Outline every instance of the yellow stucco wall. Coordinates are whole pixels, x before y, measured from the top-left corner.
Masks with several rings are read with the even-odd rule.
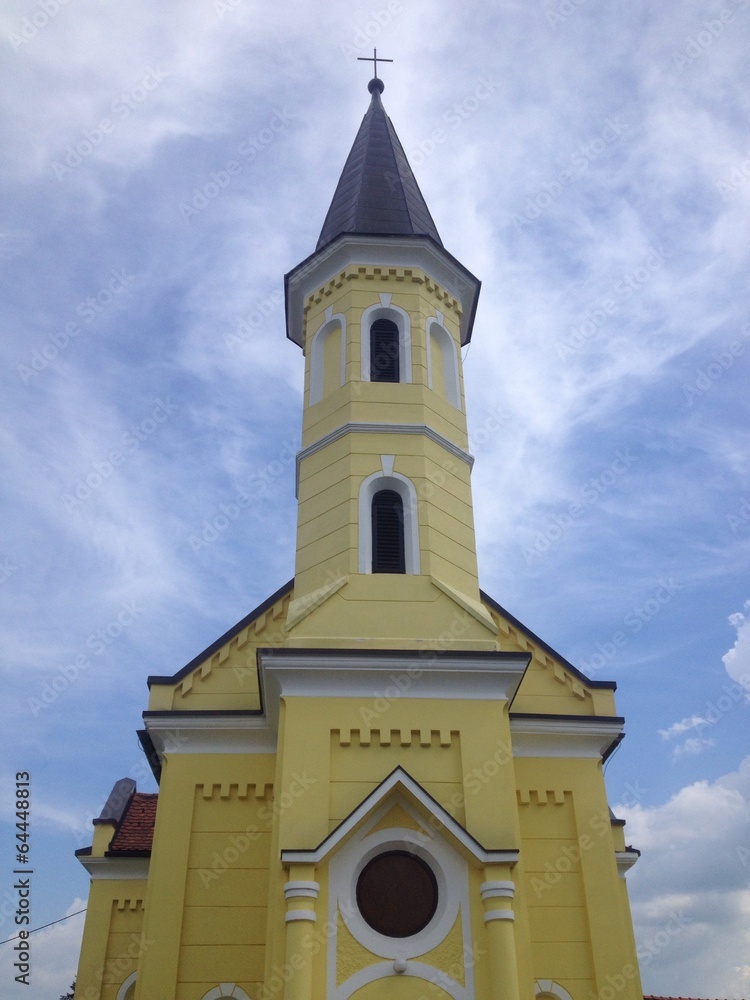
[[[299,481],[297,568],[294,584],[173,680],[151,684],[149,711],[168,713],[174,739],[164,761],[148,884],[93,882],[79,976],[79,1000],[115,1000],[117,988],[101,982],[136,934],[140,949],[118,982],[137,968],[136,1000],[200,1000],[225,983],[255,1000],[377,1000],[381,999],[533,1000],[536,980],[553,981],[577,1000],[589,1000],[616,978],[622,1000],[638,1000],[640,991],[626,889],[616,870],[615,851],[624,849],[623,830],[610,824],[600,759],[555,749],[521,757],[513,743],[510,712],[578,720],[615,717],[613,689],[590,682],[479,593],[469,465],[461,455],[468,447],[458,331],[463,306],[421,269],[351,265],[309,295],[304,306],[305,402]],[[418,670],[430,672],[435,652],[524,653],[530,661],[512,706],[488,687],[483,697],[415,696],[388,678],[367,696],[314,692],[281,698],[275,753],[248,735],[231,752],[188,728],[183,713],[270,713],[268,689],[262,704],[257,662],[260,649],[410,650]],[[409,958],[403,971],[357,936],[334,903],[342,898],[343,858],[392,829],[441,855],[462,900],[443,935]],[[360,493],[363,480],[384,468],[383,456],[393,456],[393,471],[411,480],[416,492],[420,572],[403,575],[360,573]],[[408,318],[411,341],[411,384],[372,383],[362,378],[362,317],[383,295]],[[350,817],[396,768],[402,768],[420,791],[382,804],[383,813]],[[436,318],[453,340],[459,407],[447,398],[452,355],[428,325]],[[282,863],[282,851],[309,852],[321,848],[320,860]],[[517,861],[483,861],[485,851],[518,851]],[[433,433],[396,433],[382,424],[428,426]],[[109,834],[98,832],[97,853],[103,854]],[[488,895],[487,884],[497,882],[506,889]],[[322,398],[309,403],[315,379]],[[442,989],[428,979],[447,974]]]

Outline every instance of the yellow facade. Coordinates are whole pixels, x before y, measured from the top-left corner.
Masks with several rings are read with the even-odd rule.
[[[93,876],[76,993],[77,1000],[270,1000],[500,1000],[641,998],[624,872],[637,858],[608,809],[601,762],[622,737],[611,684],[587,679],[478,588],[461,349],[469,335],[477,284],[433,239],[343,235],[288,275],[288,315],[293,339],[304,349],[305,383],[302,443],[298,461],[298,525],[295,579],[174,677],[152,677],[143,742],[161,779],[150,852],[111,851],[130,805],[97,826],[93,847],[81,857]],[[373,494],[385,484],[403,498],[405,572],[373,572],[370,516]],[[430,884],[425,894],[396,891],[397,906],[365,894],[364,871],[377,861],[387,872],[395,857]],[[372,323],[386,318],[398,327],[399,381],[372,381],[367,363]],[[406,935],[392,931],[400,918],[416,921]],[[432,913],[418,922],[419,906],[431,903]]]

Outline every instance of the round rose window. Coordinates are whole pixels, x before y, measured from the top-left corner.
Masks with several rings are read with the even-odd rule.
[[[389,937],[402,938],[417,934],[427,926],[436,912],[438,900],[437,884],[434,874],[428,865],[416,855],[406,851],[391,851],[374,857],[365,867],[358,878],[356,893],[358,907],[366,923],[377,932]]]

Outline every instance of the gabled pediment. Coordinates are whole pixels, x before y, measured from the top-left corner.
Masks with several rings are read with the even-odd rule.
[[[617,684],[612,681],[593,679],[569,661],[486,593],[480,590],[482,601],[497,628],[498,645],[503,650],[530,653],[530,663],[514,701],[513,708],[516,712],[548,715],[615,716],[614,694]],[[599,667],[592,657],[592,667]]]
[[[481,844],[410,775],[402,767],[397,767],[313,850],[285,849],[280,853],[284,864],[319,864],[327,859],[369,822],[376,822],[390,805],[404,806],[423,821],[427,829],[433,834],[438,833],[461,855],[470,863],[476,866],[497,863],[513,864],[517,861],[518,851],[514,849],[488,848]]]

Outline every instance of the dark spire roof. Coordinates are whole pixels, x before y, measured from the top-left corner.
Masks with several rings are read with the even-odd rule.
[[[380,96],[385,86],[377,77],[368,84],[372,99],[346,162],[325,220],[316,249],[321,249],[343,233],[382,235],[426,235],[442,246],[442,242],[392,124],[384,110]]]

